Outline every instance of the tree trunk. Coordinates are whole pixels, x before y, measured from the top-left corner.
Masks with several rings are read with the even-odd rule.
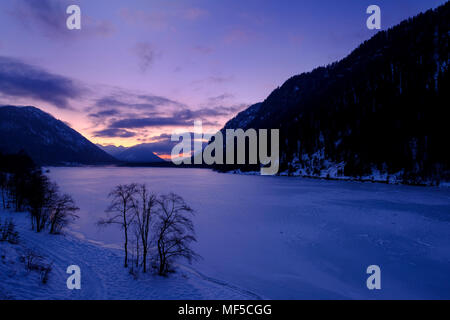
[[[146,268],[147,260],[147,250],[144,246],[143,251],[143,272],[146,273],[146,272],[147,266]]]
[[[125,234],[125,241],[124,246],[125,254],[124,267],[127,268],[128,266],[128,249],[127,251],[128,245],[128,236],[127,229],[125,226],[124,230]]]
[[[159,270],[159,275],[163,275],[164,273],[164,268],[165,260],[163,256],[164,256],[161,248],[161,243],[160,245],[161,240],[158,240],[158,250],[160,263]]]

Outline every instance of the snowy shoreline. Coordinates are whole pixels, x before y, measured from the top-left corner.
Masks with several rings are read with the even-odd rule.
[[[386,177],[374,176],[365,176],[360,178],[345,176],[327,176],[326,174],[316,175],[301,174],[296,172],[292,173],[285,172],[280,172],[276,177],[300,178],[316,180],[341,181],[355,182],[370,183],[377,183],[391,185],[403,185],[407,186],[430,187],[435,187],[450,188],[450,182],[446,181],[440,182],[440,184],[436,186],[430,182],[417,184],[403,182],[398,179],[392,179],[388,181]],[[237,170],[225,171],[226,172],[216,171],[220,173],[242,175],[261,176],[260,171],[242,171],[238,168]]]

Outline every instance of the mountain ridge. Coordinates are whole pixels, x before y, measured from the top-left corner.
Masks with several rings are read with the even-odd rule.
[[[448,67],[450,63],[448,46],[450,14],[450,2],[411,18],[387,30],[381,31],[360,45],[342,60],[292,77],[274,91],[261,103],[250,107],[228,122],[223,129],[280,129],[280,169],[282,174],[333,178],[348,177],[359,178],[366,177],[387,182],[391,181],[418,184],[438,184],[441,179],[449,180],[449,160],[446,154],[445,107],[449,100],[449,78]],[[259,166],[225,166],[217,165],[216,169],[225,171],[234,170],[259,171]]]
[[[62,121],[58,120],[51,115],[33,106],[17,106],[8,105],[4,106],[0,106],[0,152],[12,154],[23,151],[35,161],[39,165],[97,165],[114,164],[118,162],[116,159],[100,149],[87,139],[75,130],[71,128]]]
[[[118,160],[130,163],[165,163],[166,161],[155,154],[152,150],[151,144],[147,144],[143,143],[130,147],[125,147],[121,146],[117,147],[112,145],[104,145],[97,144],[97,146],[106,152],[113,156]]]

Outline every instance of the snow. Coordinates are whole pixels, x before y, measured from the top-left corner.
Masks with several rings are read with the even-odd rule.
[[[332,181],[282,177],[222,174],[202,169],[142,168],[50,168],[50,177],[60,185],[63,191],[73,195],[80,209],[80,218],[66,237],[53,237],[26,232],[26,224],[20,231],[29,246],[36,246],[60,265],[79,264],[85,273],[82,291],[77,293],[66,292],[64,267],[52,274],[48,290],[36,284],[32,293],[15,278],[11,280],[0,269],[0,288],[5,282],[9,295],[18,290],[15,297],[50,298],[69,298],[204,299],[256,298],[273,299],[450,299],[450,189],[341,181]],[[204,258],[192,265],[180,261],[176,273],[167,278],[152,276],[134,280],[121,268],[122,254],[118,249],[122,241],[120,230],[112,229],[98,230],[94,223],[103,215],[108,203],[107,194],[117,183],[146,182],[151,190],[161,193],[172,191],[181,195],[197,211],[194,220],[198,241],[194,249]],[[374,264],[381,267],[381,290],[368,290],[366,268]]]
[[[9,213],[0,211],[0,217],[12,217],[18,226],[21,239],[19,246],[0,242],[0,299],[37,299],[41,300],[54,299],[120,299],[221,299],[254,299],[258,297],[249,292],[205,276],[189,267],[183,266],[179,267],[178,272],[173,274],[166,278],[148,274],[140,274],[136,280],[123,267],[123,256],[120,250],[107,247],[97,243],[81,239],[73,235],[59,236],[33,233],[30,229],[26,213]],[[53,267],[47,284],[42,284],[38,273],[33,271],[27,272],[24,264],[19,258],[30,248],[44,257],[46,263],[52,263]],[[69,265],[78,265],[81,269],[81,277],[82,285],[81,290],[67,290],[66,281],[69,276],[66,271]]]
[[[289,176],[311,178],[322,178],[338,180],[356,181],[364,181],[379,182],[393,184],[399,184],[404,183],[403,175],[405,174],[403,170],[393,173],[389,173],[385,170],[380,171],[374,166],[369,174],[360,177],[344,176],[345,161],[337,163],[327,158],[324,147],[312,154],[301,154],[301,161],[297,154],[289,163],[290,169],[279,173],[282,176]],[[428,180],[422,180],[418,178],[420,183],[424,185],[432,185],[436,184],[436,181]],[[415,140],[411,140],[411,150],[414,156],[417,148]],[[438,186],[445,187],[449,185],[449,181],[440,181]],[[337,144],[342,143],[340,139],[335,143]],[[236,171],[236,173],[241,173],[240,171]]]

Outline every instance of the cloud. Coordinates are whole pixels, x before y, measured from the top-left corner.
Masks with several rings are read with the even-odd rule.
[[[209,13],[207,10],[199,8],[190,8],[186,10],[184,15],[187,20],[190,20],[194,21],[205,17],[209,15]]]
[[[167,134],[162,134],[158,136],[154,136],[149,138],[150,142],[143,144],[145,146],[149,147],[149,149],[158,154],[171,154],[171,152],[173,148],[178,142],[174,141],[176,142],[171,141],[171,135]]]
[[[114,109],[110,109],[108,110],[100,111],[98,112],[89,114],[88,116],[92,118],[102,118],[109,117],[117,115],[121,114],[120,113],[118,110]]]
[[[207,55],[208,54],[210,54],[215,51],[210,47],[199,45],[195,46],[194,46],[193,50],[200,53]]]
[[[180,107],[185,107],[186,105],[182,103],[175,101],[165,97],[153,95],[140,95],[137,97],[157,106],[163,106],[172,105]]]
[[[150,114],[158,113],[158,108],[164,107],[165,108],[185,108],[186,105],[168,98],[161,96],[146,94],[136,94],[131,92],[120,90],[116,91],[103,97],[97,99],[92,107],[86,109],[86,112],[90,112],[92,117],[96,118],[114,116],[122,116],[126,114],[138,112],[147,114],[152,113]]]
[[[108,107],[106,108],[115,107],[124,107],[128,109],[130,108],[134,109],[143,110],[151,110],[155,108],[155,105],[148,103],[138,103],[126,102],[121,100],[114,97],[104,97],[97,100],[95,105],[98,107]]]
[[[93,18],[86,15],[83,15],[82,25],[83,33],[96,36],[104,37],[108,37],[114,34],[116,29],[114,25],[110,21],[104,20],[98,20]]]
[[[146,42],[139,42],[141,43],[137,43],[133,50],[138,59],[139,66],[142,72],[146,72],[152,64],[154,62],[156,55],[156,53],[153,47],[150,43]]]
[[[6,96],[36,99],[50,103],[58,108],[65,109],[71,108],[68,100],[78,98],[83,94],[84,90],[72,80],[68,78],[50,73],[42,69],[27,64],[19,60],[7,57],[0,56],[0,92]]]
[[[162,134],[157,136],[153,136],[145,140],[150,142],[146,142],[139,145],[140,147],[144,147],[149,150],[155,153],[159,156],[165,156],[170,157],[172,150],[175,145],[179,143],[179,141],[171,141],[171,134]],[[194,132],[185,132],[191,136],[191,149],[194,149]],[[207,145],[204,143],[201,144],[205,147]]]
[[[123,129],[115,128],[108,128],[106,129],[94,132],[94,136],[97,137],[114,138],[118,137],[123,138],[130,138],[136,136],[136,133],[128,131]]]
[[[289,36],[289,41],[296,46],[302,46],[304,41],[304,36],[300,34],[293,34]]]
[[[225,93],[218,96],[208,98],[208,103],[210,104],[214,104],[221,103],[226,100],[234,98],[234,96],[233,94]]]
[[[38,1],[30,0],[20,0],[16,2],[15,10],[11,13],[28,27],[37,26],[49,36],[58,36],[62,34],[69,34],[66,24],[66,14],[65,9],[68,8],[63,6],[63,1],[42,0]]]
[[[193,108],[181,102],[162,96],[149,94],[135,93],[115,88],[110,94],[99,98],[95,101],[94,105],[86,110],[91,121],[95,128],[94,136],[99,137],[136,137],[140,141],[147,142],[155,137],[148,138],[148,132],[153,132],[157,129],[168,128],[170,129],[175,127],[184,128],[192,127],[195,120],[201,120],[204,126],[208,126],[219,127],[221,119],[229,118],[246,107],[247,105],[242,104],[228,105],[224,104],[229,99],[235,98],[232,94],[226,93],[216,96],[210,98],[205,101],[204,107],[199,107]],[[99,125],[102,130],[99,130]]]
[[[14,9],[9,13],[25,27],[31,30],[39,29],[45,36],[54,39],[64,40],[86,35],[109,36],[115,31],[113,24],[105,20],[97,20],[87,15],[82,12],[82,33],[69,30],[66,25],[66,21],[68,16],[66,12],[67,7],[73,3],[67,0],[16,0]]]
[[[250,41],[256,37],[255,33],[250,31],[243,28],[235,28],[231,30],[225,35],[224,41],[226,44],[241,43],[246,43]]]
[[[213,84],[222,84],[231,82],[234,80],[234,76],[225,76],[217,75],[213,75],[206,78],[192,81],[191,83],[194,85]]]
[[[159,116],[127,118],[111,122],[109,126],[111,128],[126,128],[131,129],[151,127],[175,127],[192,126],[195,120],[202,120],[204,125],[217,125],[218,123],[213,119],[217,117],[228,116],[240,110],[244,107],[240,105],[238,106],[211,108],[203,108],[195,110],[187,109],[187,108],[175,111],[163,117]]]
[[[119,14],[123,21],[131,25],[141,26],[145,26],[158,31],[161,31],[169,29],[170,30],[171,26],[169,22],[169,16],[166,12],[158,11],[153,11],[149,12],[142,10],[135,10],[127,8],[123,8],[119,10]]]
[[[144,118],[133,118],[118,120],[111,123],[110,126],[112,128],[139,128],[152,127],[175,126],[187,126],[192,123],[185,121],[187,120],[172,118],[174,117],[146,117]]]

